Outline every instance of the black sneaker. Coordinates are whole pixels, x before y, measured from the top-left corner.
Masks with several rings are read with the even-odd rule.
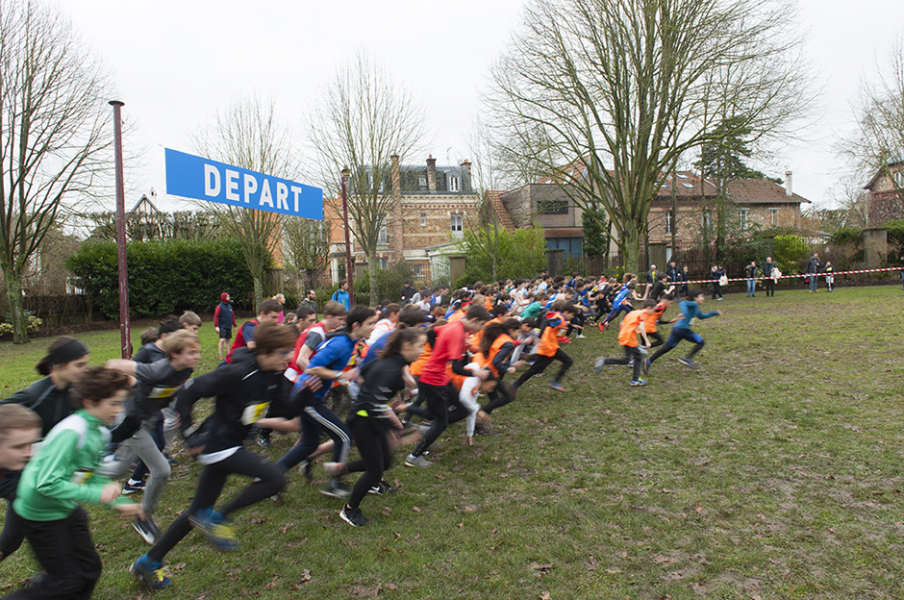
[[[132,524],[133,527],[146,543],[153,546],[162,535],[162,533],[151,516],[144,519],[136,517]]]
[[[346,505],[340,513],[341,519],[354,527],[361,527],[365,525],[369,522],[369,519],[364,516],[359,509],[354,509]]]
[[[345,498],[350,496],[351,491],[347,485],[342,482],[335,480],[328,482],[327,487],[321,490],[321,493],[327,496],[335,498]]]
[[[385,480],[381,480],[379,483],[368,490],[368,494],[379,495],[390,495],[398,493],[398,489],[393,487],[387,482]]]
[[[146,487],[146,483],[144,480],[133,482],[133,480],[129,480],[122,488],[122,494],[127,495],[138,492],[143,492]]]
[[[272,442],[269,434],[260,433],[258,437],[257,442],[258,446],[265,448],[272,448]]]

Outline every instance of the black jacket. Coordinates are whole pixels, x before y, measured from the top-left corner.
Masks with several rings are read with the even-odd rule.
[[[290,401],[289,396],[292,385],[281,371],[264,371],[260,369],[255,355],[249,349],[243,348],[236,351],[232,362],[187,382],[178,393],[176,407],[180,420],[180,427],[188,445],[194,447],[204,444],[206,454],[241,446],[255,421],[266,416],[293,418],[301,413],[305,404],[310,401],[310,392],[306,387]],[[194,405],[200,398],[215,397],[214,413],[197,429],[192,426],[191,413]]]
[[[68,387],[62,390],[57,389],[49,376],[47,376],[15,394],[7,399],[0,401],[0,405],[9,403],[22,405],[38,414],[43,423],[42,435],[46,436],[53,427],[73,412],[72,402]]]

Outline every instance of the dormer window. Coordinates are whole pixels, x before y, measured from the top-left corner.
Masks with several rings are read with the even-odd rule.
[[[449,176],[449,192],[456,192],[460,191],[460,180],[458,176]]]
[[[894,182],[897,187],[904,187],[904,171],[897,171],[893,173]]]

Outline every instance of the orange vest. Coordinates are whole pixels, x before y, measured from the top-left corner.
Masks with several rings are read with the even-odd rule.
[[[510,342],[514,344],[514,340],[507,333],[503,333],[495,339],[489,351],[489,356],[485,356],[481,353],[476,354],[474,357],[474,361],[482,367],[480,368],[487,368],[493,373],[496,378],[500,378],[500,374],[492,362],[504,344]]]
[[[422,370],[432,354],[432,347],[429,343],[425,343],[423,352],[418,359],[409,366],[410,374],[415,377],[420,376]]]
[[[540,355],[549,357],[554,356],[559,347],[558,337],[561,330],[567,328],[568,323],[560,313],[552,313],[554,318],[560,319],[561,323],[557,326],[547,326],[544,330],[536,353]]]

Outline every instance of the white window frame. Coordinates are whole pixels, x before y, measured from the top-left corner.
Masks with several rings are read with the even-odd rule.
[[[749,209],[739,209],[739,226],[741,230],[747,229],[749,221]]]
[[[421,213],[420,218],[420,226],[422,227],[426,227],[427,223],[427,217],[426,213]]]
[[[384,221],[378,233],[378,237],[377,242],[378,245],[388,245],[388,229]]]
[[[904,187],[904,171],[898,171],[893,172],[893,179],[896,186],[900,187]]]
[[[776,208],[771,208],[770,211],[770,226],[774,228],[777,224],[778,220],[778,209]]]
[[[665,213],[666,218],[665,227],[666,231],[664,232],[667,234],[672,234],[672,214],[670,210]],[[674,230],[675,235],[678,235],[677,222],[677,218]]]
[[[454,175],[450,175],[449,180],[449,192],[460,192],[460,181],[459,177]]]
[[[463,239],[463,214],[451,214],[451,230],[453,239]]]

